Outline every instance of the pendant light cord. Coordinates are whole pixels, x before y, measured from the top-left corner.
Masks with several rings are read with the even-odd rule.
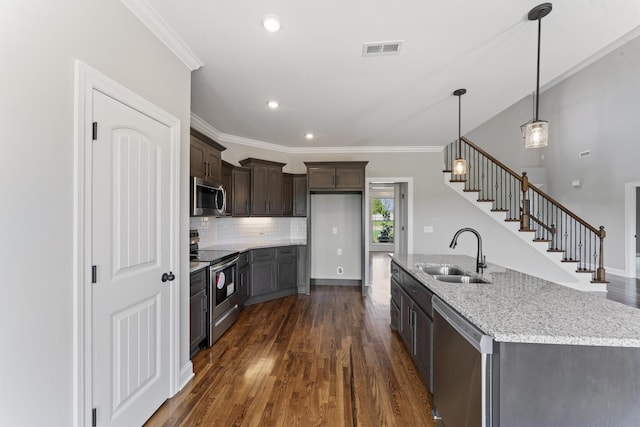
[[[541,22],[542,18],[538,18],[538,38],[537,61],[537,69],[536,92],[536,99],[535,112],[535,116],[534,120],[537,121],[539,116],[539,97],[540,75],[540,55],[541,33]]]
[[[458,96],[459,100],[459,112],[458,131],[458,158],[461,158],[461,95]]]

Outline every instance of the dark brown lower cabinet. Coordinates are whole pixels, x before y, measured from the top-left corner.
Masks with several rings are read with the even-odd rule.
[[[238,288],[239,306],[243,309],[246,298],[247,300],[249,290],[250,282],[249,283],[250,277],[250,269],[248,265],[246,265],[238,268]]]
[[[195,272],[190,275],[190,354],[192,355],[196,353],[200,347],[201,343],[206,340],[207,316],[207,296],[206,292],[207,270],[204,269],[199,271]]]
[[[287,259],[281,259],[277,261],[276,282],[276,286],[277,290],[282,290],[296,288],[297,291],[297,277],[296,273],[297,269],[297,260],[295,256]]]
[[[281,246],[283,247],[263,248],[251,250],[249,255],[250,263],[248,267],[250,272],[247,280],[249,292],[248,293],[247,303],[251,304],[285,296],[297,293],[298,287],[298,246]]]
[[[252,262],[250,270],[251,271],[250,288],[250,296],[253,297],[273,292],[276,290],[275,283],[275,266],[273,261],[264,261],[260,262]]]

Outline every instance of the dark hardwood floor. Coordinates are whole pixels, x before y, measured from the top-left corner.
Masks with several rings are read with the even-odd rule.
[[[195,378],[179,393],[164,404],[148,422],[147,426],[321,426],[435,426],[431,413],[431,398],[400,338],[389,326],[389,267],[387,254],[378,254],[374,260],[377,264],[373,270],[374,284],[368,297],[362,298],[360,288],[323,286],[313,288],[310,296],[293,296],[248,307],[243,311],[239,320],[212,348],[202,350],[193,358]]]
[[[248,307],[243,311],[239,321],[211,348],[202,350],[193,358],[195,378],[179,393],[163,405],[145,425],[152,426],[321,426],[435,426],[431,413],[431,398],[399,336],[389,328],[389,259],[386,253],[372,253],[370,264],[373,284],[367,297],[361,298],[360,288],[323,286],[313,288],[310,296],[293,296]],[[640,280],[609,275],[607,298],[640,308]]]
[[[608,279],[606,298],[612,300],[631,306],[638,308],[640,308],[640,280],[636,278],[631,278],[607,274],[607,281]]]

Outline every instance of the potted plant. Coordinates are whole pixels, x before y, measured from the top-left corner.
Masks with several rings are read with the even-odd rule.
[[[390,212],[386,210],[383,214],[383,218],[385,222],[383,223],[382,228],[378,236],[378,243],[388,243],[393,242],[392,226],[393,225],[389,224],[390,220]]]

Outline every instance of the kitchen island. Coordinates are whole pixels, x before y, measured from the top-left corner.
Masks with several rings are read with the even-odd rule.
[[[493,340],[491,353],[482,358],[483,391],[485,426],[640,426],[640,310],[552,283],[539,278],[490,263],[481,276],[491,283],[449,283],[437,280],[419,267],[451,265],[473,274],[477,260],[466,256],[444,255],[397,255],[392,256],[392,271],[400,267],[402,276],[434,295],[474,326]],[[429,383],[437,404],[439,390],[436,378],[443,365],[436,324],[443,319],[427,311],[433,318],[434,329],[426,335],[434,337],[430,342],[433,383]],[[456,426],[443,418],[448,427]],[[468,425],[483,425],[478,420]],[[409,325],[415,327],[415,315]]]

